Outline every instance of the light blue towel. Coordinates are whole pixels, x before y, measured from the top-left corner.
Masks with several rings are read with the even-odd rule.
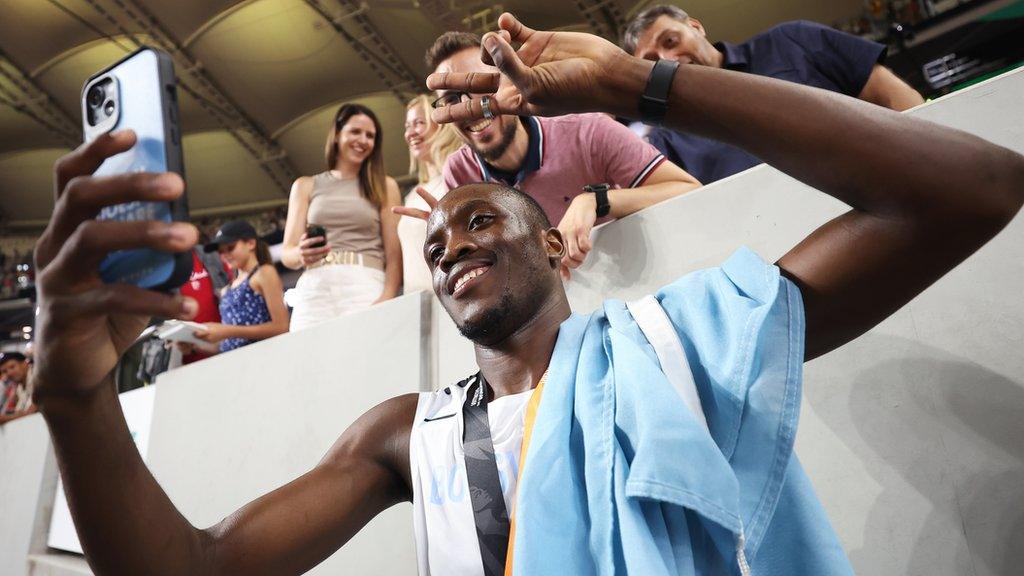
[[[798,288],[744,247],[718,268],[691,273],[655,294],[675,327],[690,364],[711,433],[704,429],[663,374],[655,353],[621,301],[610,300],[590,316],[572,315],[561,327],[517,491],[514,575],[675,575],[740,574],[737,547],[740,541],[753,575],[822,576],[853,574],[849,563],[793,452],[800,402],[804,328],[803,310]]]

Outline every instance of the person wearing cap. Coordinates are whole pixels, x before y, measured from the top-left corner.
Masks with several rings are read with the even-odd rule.
[[[25,355],[19,352],[12,351],[0,353],[0,376],[4,381],[4,385],[0,392],[0,425],[10,421],[35,412],[36,408],[31,401],[32,391],[30,380],[31,364]]]
[[[242,219],[225,223],[219,230],[211,242],[205,245],[205,252],[218,251],[222,257],[235,272],[235,279],[221,291],[219,309],[222,322],[206,322],[204,331],[196,332],[196,337],[211,343],[218,343],[220,352],[226,352],[288,331],[289,317],[284,302],[282,281],[273,264],[268,245],[259,238],[252,225]]]

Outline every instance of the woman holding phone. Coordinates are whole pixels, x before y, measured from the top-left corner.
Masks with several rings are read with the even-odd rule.
[[[291,269],[305,269],[294,288],[285,297],[292,308],[291,331],[301,330],[397,296],[402,282],[401,250],[396,230],[398,218],[390,208],[401,204],[397,183],[384,174],[380,123],[372,110],[359,104],[342,104],[336,113],[325,144],[326,171],[316,175],[299,177],[291,188],[281,261]]]

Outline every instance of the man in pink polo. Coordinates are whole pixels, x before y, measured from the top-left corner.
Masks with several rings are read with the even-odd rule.
[[[627,128],[605,114],[581,114],[551,118],[498,115],[492,119],[454,124],[466,144],[448,158],[442,173],[448,189],[475,182],[500,182],[528,193],[539,203],[552,223],[557,223],[566,241],[568,251],[563,263],[568,268],[580,266],[591,248],[589,235],[593,226],[610,218],[618,218],[699,187],[700,183]],[[447,32],[438,38],[425,55],[428,68],[436,72],[493,72],[494,68],[481,62],[479,36],[463,32]],[[456,103],[467,96],[461,92],[439,91],[437,105]]]

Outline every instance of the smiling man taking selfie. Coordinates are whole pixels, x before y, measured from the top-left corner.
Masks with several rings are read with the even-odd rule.
[[[1024,157],[978,138],[824,91],[712,68],[676,69],[628,55],[602,38],[585,34],[535,31],[503,14],[499,32],[485,35],[483,58],[499,72],[433,74],[428,87],[472,95],[433,112],[440,122],[473,122],[485,116],[483,97],[491,114],[547,116],[579,112],[605,112],[659,123],[742,146],[790,175],[848,204],[851,210],[817,229],[772,265],[742,249],[720,266],[685,276],[640,303],[608,302],[593,315],[572,314],[558,272],[566,241],[530,196],[502,184],[472,184],[453,190],[427,212],[398,208],[400,213],[429,219],[425,253],[435,292],[459,329],[474,342],[480,374],[436,392],[399,396],[371,409],[349,428],[314,469],[205,530],[193,527],[177,511],[141,461],[125,425],[108,372],[152,315],[187,318],[195,313],[194,301],[100,281],[95,268],[107,252],[135,246],[182,252],[197,242],[192,225],[93,220],[100,207],[132,200],[164,200],[182,194],[183,182],[175,175],[89,176],[102,160],[135,144],[131,133],[106,135],[63,158],[56,167],[58,204],[36,251],[40,298],[34,397],[49,427],[77,528],[91,566],[97,574],[302,574],[333,553],[381,511],[400,501],[412,501],[420,574],[730,574],[827,575],[853,572],[792,450],[803,362],[827,353],[874,327],[982,246],[1010,221],[1024,202]],[[451,465],[466,475],[472,498],[448,502],[430,493],[435,471]],[[521,454],[518,476],[496,470],[495,453]]]

